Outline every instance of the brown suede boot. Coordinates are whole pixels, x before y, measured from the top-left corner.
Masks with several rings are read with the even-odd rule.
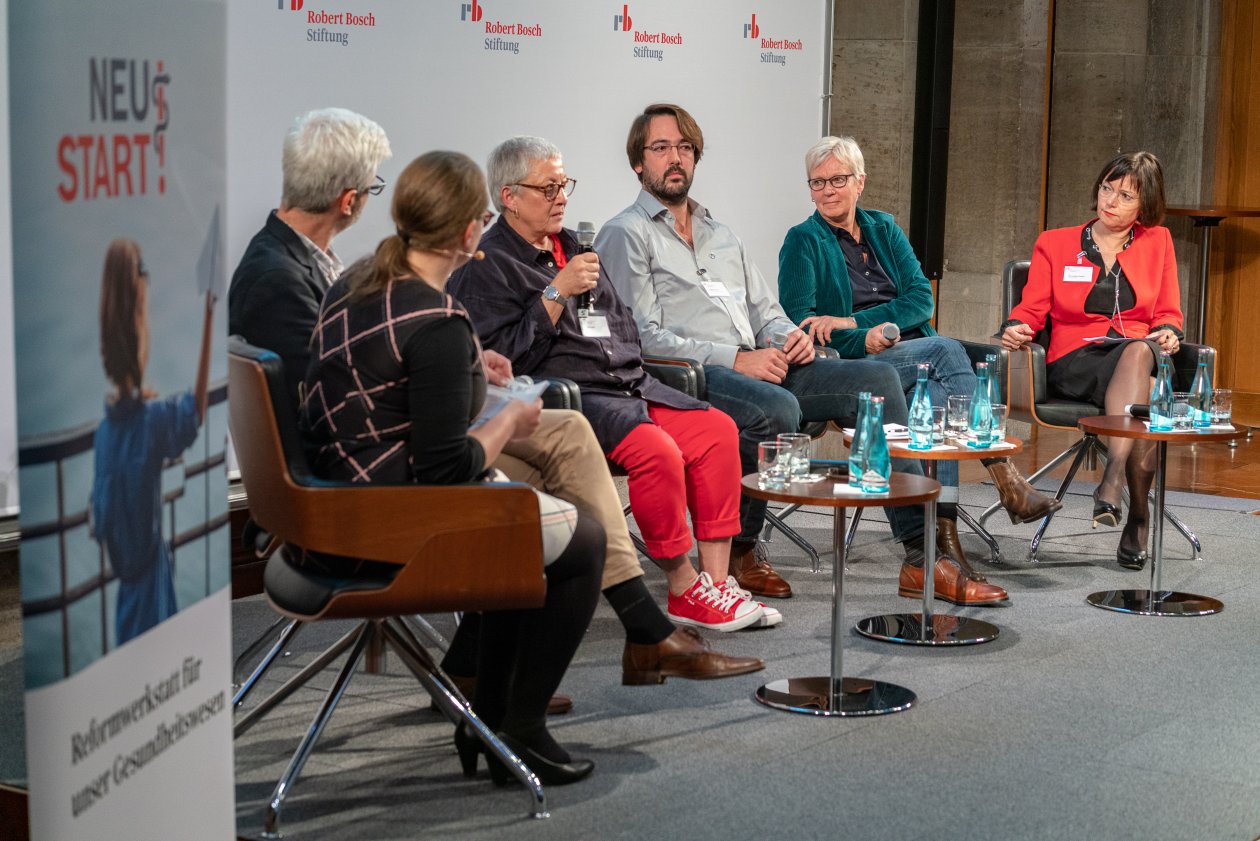
[[[995,459],[984,459],[982,462],[988,470],[999,494],[1000,503],[1014,524],[1026,523],[1041,519],[1062,507],[1061,502],[1053,497],[1042,494],[1031,485],[1005,457]]]
[[[987,582],[985,576],[976,571],[970,564],[961,545],[955,520],[944,517],[937,517],[937,554],[947,556],[954,560],[967,577],[978,582]]]

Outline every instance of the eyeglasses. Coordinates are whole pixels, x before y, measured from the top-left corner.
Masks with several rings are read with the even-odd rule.
[[[672,149],[676,149],[680,157],[693,157],[696,148],[694,143],[686,141],[675,144],[671,144],[663,142],[657,142],[643,148],[655,155],[662,156],[666,154]]]
[[[833,189],[841,189],[845,187],[849,179],[855,177],[856,173],[850,173],[846,174],[838,174],[826,179],[822,178],[816,178],[808,179],[807,183],[811,191],[817,192],[823,190],[825,186],[829,184]]]
[[[378,175],[375,176],[375,181],[372,185],[358,189],[358,192],[365,192],[372,195],[378,195],[382,193],[385,188],[386,183],[382,177]]]
[[[514,182],[513,186],[526,187],[540,192],[547,201],[554,201],[562,189],[566,197],[572,194],[576,184],[576,180],[572,178],[566,178],[564,182],[558,183],[554,182],[544,185],[536,185],[519,182]]]
[[[1099,185],[1099,196],[1101,200],[1108,201],[1115,197],[1121,206],[1131,206],[1139,201],[1138,197],[1126,191],[1117,191],[1107,183],[1104,182]]]

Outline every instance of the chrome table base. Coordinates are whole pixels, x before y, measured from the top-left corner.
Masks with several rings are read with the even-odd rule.
[[[1103,609],[1132,614],[1158,616],[1203,616],[1220,612],[1224,606],[1222,602],[1214,598],[1175,591],[1158,591],[1139,589],[1128,589],[1096,592],[1085,599],[1089,604]]]
[[[848,677],[838,679],[835,693],[831,691],[832,678],[825,676],[778,679],[759,687],[754,694],[755,700],[766,706],[784,711],[825,717],[879,715],[902,711],[910,708],[916,700],[916,694],[899,685],[862,678]]]
[[[977,619],[945,614],[930,615],[926,624],[922,613],[880,615],[866,618],[857,623],[856,630],[864,636],[881,641],[924,646],[967,645],[988,642],[998,637],[999,629],[994,625]]]

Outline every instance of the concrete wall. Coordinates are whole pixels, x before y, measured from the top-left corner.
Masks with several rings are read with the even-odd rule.
[[[1042,140],[1048,119],[1047,227],[1084,222],[1090,215],[1086,194],[1101,164],[1119,149],[1150,149],[1164,161],[1170,203],[1194,203],[1211,199],[1219,2],[1168,2],[1164,0],[1058,0],[1054,4],[1054,60],[1049,114],[1045,102],[1047,40],[1051,34],[1051,0],[957,0],[944,273],[939,294],[939,328],[960,338],[983,339],[1002,320],[998,280],[1007,260],[1028,255],[1041,226]],[[836,0],[833,133],[853,133],[864,150],[869,177],[862,204],[892,212],[908,228],[918,2],[911,0]],[[1184,219],[1169,218],[1182,267],[1183,301],[1188,280],[1197,270],[1199,236]]]

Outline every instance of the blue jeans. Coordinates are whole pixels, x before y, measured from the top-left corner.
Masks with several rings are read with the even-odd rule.
[[[889,349],[869,358],[892,364],[899,376],[907,404],[912,400],[917,381],[917,364],[926,362],[932,365],[928,385],[933,406],[945,406],[948,395],[973,395],[977,381],[966,352],[958,341],[946,337],[936,336],[918,338],[899,342]],[[938,478],[943,487],[958,488],[958,462],[950,460],[941,460],[937,462]]]
[[[890,423],[907,424],[908,413],[902,385],[896,370],[882,361],[828,359],[820,358],[807,365],[791,367],[784,383],[777,385],[749,377],[722,366],[706,365],[707,399],[716,407],[731,416],[739,428],[741,471],[746,474],[757,471],[757,443],[775,438],[778,433],[798,431],[802,422],[831,420],[852,427],[856,414],[858,392],[867,391],[885,398],[884,421]],[[923,534],[924,518],[921,506],[900,506],[884,508],[893,534],[898,541],[920,538]],[[751,541],[758,537],[764,523],[765,501],[743,496],[741,500],[741,540]],[[923,475],[918,459],[893,459],[893,470]]]

